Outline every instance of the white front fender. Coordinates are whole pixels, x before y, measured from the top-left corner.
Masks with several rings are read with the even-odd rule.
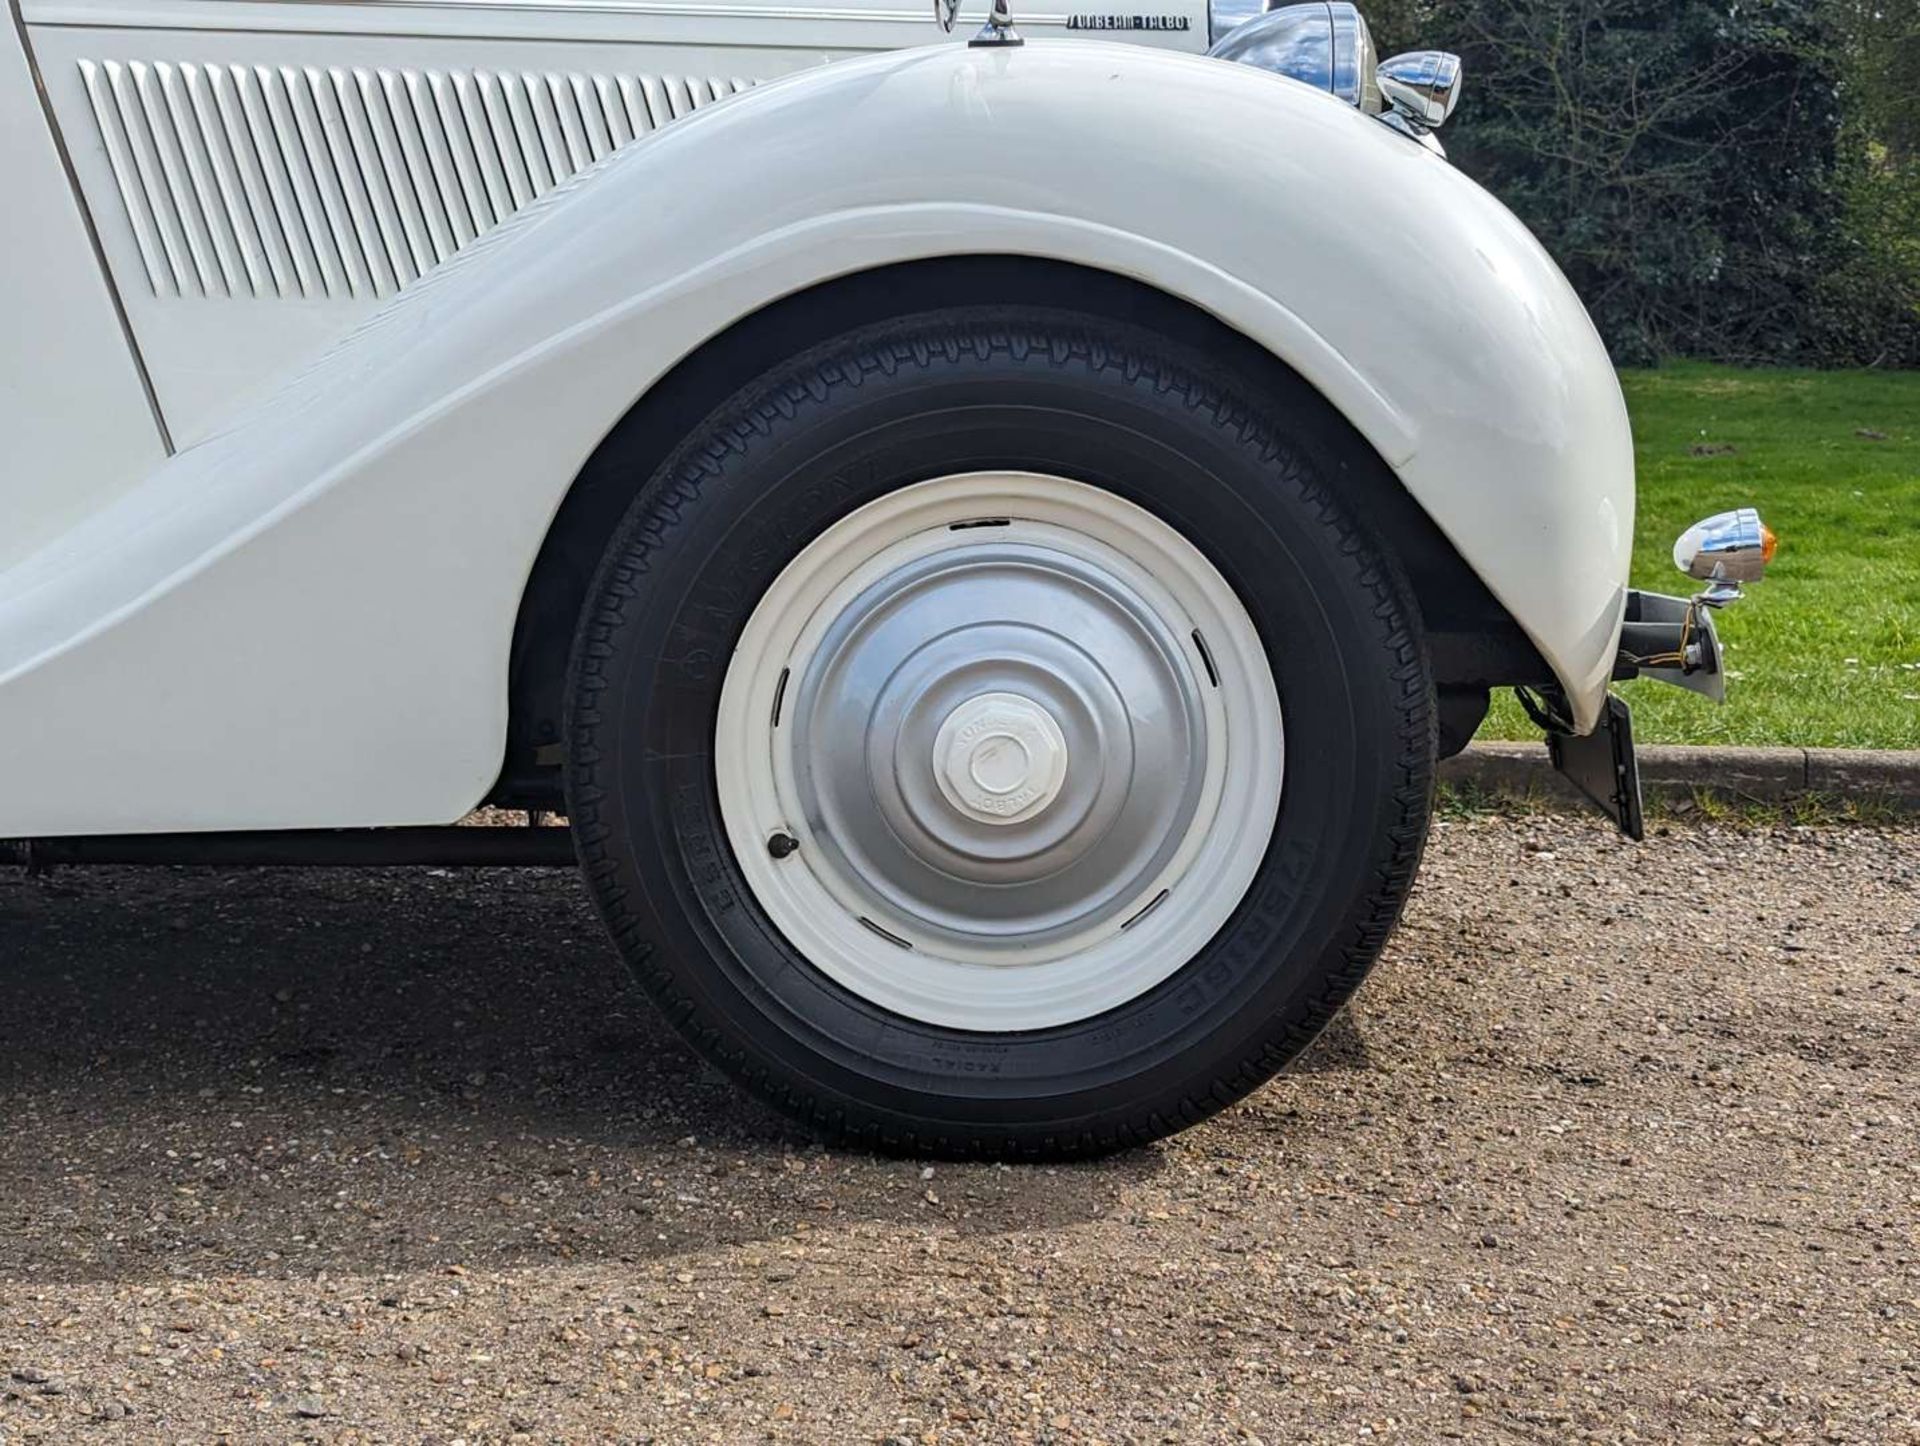
[[[1039,255],[1122,272],[1196,304],[1268,347],[1320,389],[1364,434],[1538,646],[1590,726],[1614,656],[1632,528],[1632,452],[1618,384],[1585,313],[1552,263],[1510,213],[1441,161],[1325,94],[1249,68],[1128,47],[1076,44],[902,52],[811,71],[715,106],[613,156],[417,284],[290,386],[0,578],[0,835],[415,823],[454,819],[484,794],[502,763],[509,641],[528,570],[570,482],[607,429],[676,361],[747,313],[826,279],[895,262],[958,254]]]

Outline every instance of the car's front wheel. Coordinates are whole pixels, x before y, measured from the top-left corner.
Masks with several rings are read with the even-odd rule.
[[[1337,496],[1340,442],[1196,354],[1151,333],[1067,313],[1006,309],[933,313],[850,334],[774,370],[715,412],[642,490],[600,570],[576,645],[569,728],[569,804],[591,885],[617,941],[654,997],[707,1057],[807,1123],[893,1149],[1063,1155],[1142,1141],[1207,1115],[1272,1075],[1334,1014],[1375,958],[1410,883],[1425,828],[1433,753],[1432,690],[1405,585]]]

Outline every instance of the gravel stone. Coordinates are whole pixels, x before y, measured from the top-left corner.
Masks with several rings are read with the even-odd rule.
[[[1369,985],[1292,1072],[1209,1124],[1149,1149],[1071,1168],[905,1163],[820,1147],[694,1063],[620,973],[576,878],[553,872],[100,870],[0,876],[0,1371],[0,1439],[435,1441],[909,1442],[1432,1441],[1920,1444],[1920,831],[1664,823],[1638,848],[1584,818],[1444,818],[1402,925]]]

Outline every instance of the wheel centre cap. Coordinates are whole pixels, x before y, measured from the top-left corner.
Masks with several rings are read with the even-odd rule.
[[[1021,695],[1003,692],[978,694],[957,706],[942,724],[935,739],[933,765],[937,784],[948,802],[968,818],[991,824],[1014,824],[1037,816],[1057,798],[1065,780],[1068,756],[1062,728],[1045,708]]]

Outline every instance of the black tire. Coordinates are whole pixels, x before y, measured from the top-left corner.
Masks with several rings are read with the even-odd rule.
[[[839,337],[769,372],[721,406],[641,488],[591,587],[573,653],[567,726],[569,808],[589,886],[620,950],[669,1019],[705,1057],[807,1126],[872,1147],[928,1155],[1070,1157],[1142,1143],[1205,1118],[1264,1082],[1309,1044],[1357,988],[1388,937],[1417,869],[1431,803],[1436,711],[1417,612],[1398,567],[1341,504],[1341,477],[1379,464],[1313,395],[1261,375],[1257,385],[1150,331],[1066,312],[991,307],[920,314]],[[974,1034],[891,1015],[835,983],[792,949],[757,904],[725,837],[713,769],[714,725],[725,665],[758,598],[800,546],[856,506],[915,480],[979,469],[1033,470],[1100,485],[1153,511],[1198,545],[1237,592],[1266,645],[1284,712],[1287,766],[1276,829],[1250,891],[1214,940],[1162,984],[1095,1019],[1018,1034]]]

